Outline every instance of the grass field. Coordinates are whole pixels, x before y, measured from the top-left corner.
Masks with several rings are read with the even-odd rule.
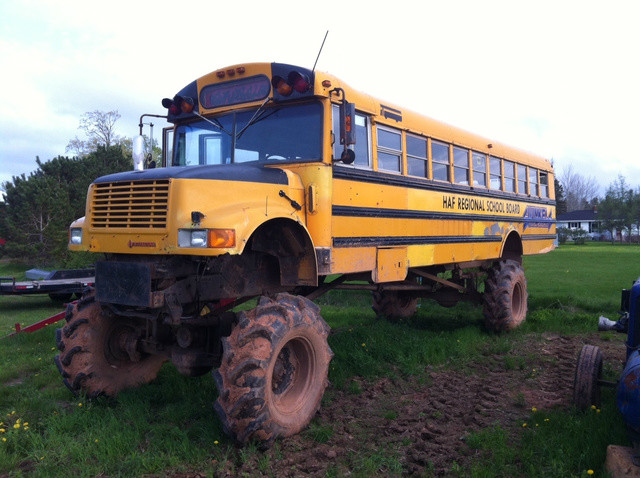
[[[218,394],[209,374],[198,378],[181,377],[169,364],[163,367],[157,380],[142,388],[122,393],[117,400],[74,398],[62,384],[52,358],[56,354],[53,325],[40,331],[0,340],[0,474],[48,476],[122,476],[159,475],[195,471],[217,476],[217,464],[233,459],[236,464],[250,459],[259,463],[255,473],[269,476],[269,460],[253,447],[238,450],[226,439],[211,405]],[[640,248],[633,246],[613,246],[609,244],[589,244],[581,246],[564,246],[547,255],[525,258],[529,292],[529,315],[526,323],[518,330],[506,335],[489,334],[483,330],[481,308],[464,303],[446,310],[424,300],[416,317],[397,324],[376,319],[371,310],[369,293],[335,291],[319,299],[323,316],[334,331],[328,340],[335,354],[330,370],[331,387],[325,400],[332,400],[332,391],[359,394],[361,383],[387,377],[416,377],[427,381],[426,366],[465,368],[465,364],[480,361],[486,354],[512,350],[525,341],[535,340],[543,331],[573,336],[594,332],[599,313],[615,319],[622,288],[628,288],[640,274]],[[552,424],[514,437],[498,425],[471,435],[469,445],[479,451],[472,467],[450,469],[454,476],[510,476],[514,474],[554,476],[586,476],[587,469],[601,475],[607,443],[627,444],[624,428],[615,408],[613,392],[604,390],[602,413],[581,415],[574,410],[552,410],[538,413],[534,418],[541,423],[547,421]],[[0,296],[0,337],[11,332],[16,321],[24,326],[61,311],[47,296],[16,297]],[[355,476],[402,474],[400,463],[381,464],[363,459],[351,467]],[[331,439],[331,431],[314,423],[309,433],[321,444]],[[20,274],[22,267],[0,262],[0,276]],[[620,370],[607,371],[613,380]]]

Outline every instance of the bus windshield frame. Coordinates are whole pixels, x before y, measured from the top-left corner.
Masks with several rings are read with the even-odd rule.
[[[264,108],[255,108],[229,111],[218,115],[183,124],[176,124],[174,132],[174,146],[171,161],[171,166],[217,165],[252,162],[268,163],[281,162],[320,162],[323,157],[323,104],[319,101],[286,105],[274,104]]]

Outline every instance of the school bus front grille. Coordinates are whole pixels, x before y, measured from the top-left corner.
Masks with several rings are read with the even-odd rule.
[[[125,181],[96,184],[92,195],[90,221],[91,227],[101,229],[121,228],[140,229],[162,229],[167,227],[167,210],[169,199],[169,180],[147,180],[143,181]]]

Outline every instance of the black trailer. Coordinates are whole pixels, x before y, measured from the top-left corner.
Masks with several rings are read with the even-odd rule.
[[[95,269],[72,269],[70,270],[59,270],[51,272],[44,279],[21,281],[16,281],[15,277],[0,277],[0,295],[48,294],[52,300],[62,302],[70,301],[75,293],[79,297],[87,286],[93,286],[95,282]]]

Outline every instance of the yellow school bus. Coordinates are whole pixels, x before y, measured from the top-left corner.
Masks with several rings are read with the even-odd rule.
[[[102,253],[96,264],[96,287],[68,310],[66,326],[57,332],[57,365],[67,386],[75,393],[115,395],[121,390],[151,381],[167,359],[186,375],[200,375],[212,371],[220,394],[215,406],[227,432],[242,444],[252,439],[266,444],[304,429],[317,410],[327,383],[327,372],[332,353],[327,343],[328,328],[312,299],[334,288],[371,290],[375,313],[392,320],[414,314],[419,298],[431,298],[448,307],[464,299],[483,304],[487,328],[498,331],[514,328],[526,318],[527,292],[521,257],[546,252],[554,248],[555,222],[554,174],[548,160],[464,131],[354,90],[334,76],[281,63],[250,63],[221,68],[198,79],[162,102],[172,127],[166,131],[163,164],[149,169],[138,168],[96,179],[89,188],[85,217],[71,224],[69,249]],[[239,303],[259,296],[258,305],[249,311],[233,312]]]

